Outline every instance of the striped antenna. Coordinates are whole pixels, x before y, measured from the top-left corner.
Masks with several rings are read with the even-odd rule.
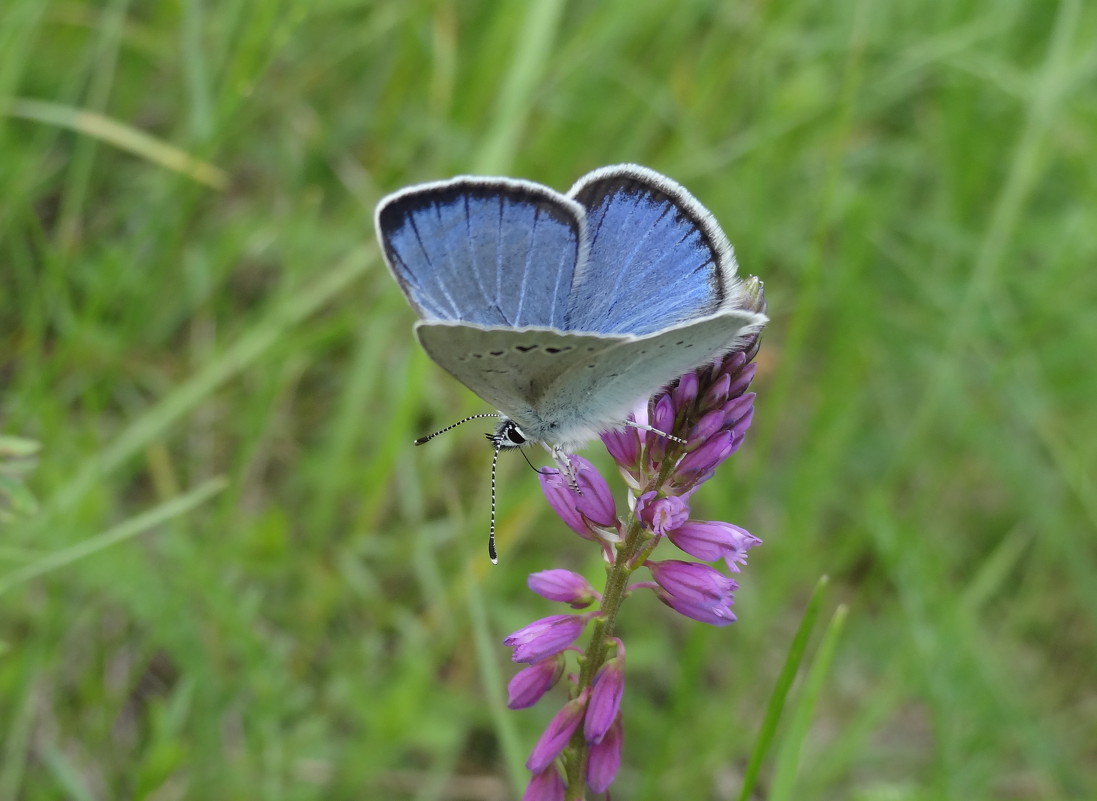
[[[495,432],[484,434],[492,443],[494,451],[491,469],[490,507],[490,520],[488,550],[489,558],[493,564],[498,564],[498,559],[495,540],[497,496],[496,482],[499,453],[502,449],[519,448],[528,441],[516,424],[500,413],[480,413],[460,420],[438,431],[415,440],[415,445],[422,445],[439,435],[449,431],[460,425],[473,420],[485,418],[502,418],[502,422],[496,427]]]
[[[502,420],[493,433],[484,435],[492,444],[494,450],[491,471],[491,513],[489,535],[488,553],[493,565],[498,563],[495,541],[496,515],[496,480],[498,459],[501,450],[520,448],[529,442],[516,423],[500,414]]]
[[[497,418],[502,416],[498,413],[480,413],[462,419],[442,429],[423,437],[416,439],[414,443],[416,446],[421,445],[426,443],[435,437],[447,432],[464,423],[477,419],[492,417]]]
[[[491,471],[490,514],[490,525],[489,530],[488,553],[492,564],[498,564],[498,560],[495,539],[496,517],[496,482],[497,464],[501,447],[498,443],[494,449]]]

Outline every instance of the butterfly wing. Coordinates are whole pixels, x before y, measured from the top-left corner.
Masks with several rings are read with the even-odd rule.
[[[608,348],[593,354],[583,364],[576,364],[558,377],[538,399],[537,414],[543,419],[552,421],[556,442],[566,448],[583,443],[596,434],[619,427],[635,407],[680,376],[705,364],[741,345],[744,338],[761,330],[768,319],[763,315],[744,310],[731,310],[713,315],[645,337],[619,339]]]
[[[516,422],[528,438],[569,448],[621,423],[635,405],[680,375],[733,348],[741,337],[761,329],[766,317],[737,308],[746,300],[729,243],[714,219],[684,188],[655,172],[632,164],[594,170],[578,182],[567,196],[525,180],[467,177],[410,187],[385,198],[378,207],[376,226],[390,269],[422,320],[415,326],[421,343],[431,358],[485,401]]]
[[[579,334],[534,328],[517,330],[442,323],[421,323],[416,326],[419,339],[431,358],[488,403],[516,422],[529,439],[569,447],[580,445],[602,431],[619,426],[636,405],[684,373],[735,347],[742,337],[760,330],[767,318],[749,311],[731,310],[649,336]]]
[[[589,257],[578,272],[568,306],[567,327],[572,330],[645,335],[742,305],[741,281],[736,277],[736,264],[730,243],[714,218],[685,188],[658,173],[637,165],[618,165],[595,170],[578,181],[568,194],[586,208]]]
[[[542,440],[552,421],[544,420],[539,412],[543,397],[566,375],[582,370],[585,364],[598,364],[603,353],[615,345],[628,340],[627,336],[606,337],[562,332],[543,328],[514,329],[481,327],[461,324],[420,322],[416,326],[417,335],[424,349],[432,359],[486,402],[516,422],[530,438]]]
[[[429,321],[456,321],[485,326],[566,326],[567,303],[577,264],[585,257],[584,212],[576,202],[544,186],[520,180],[466,177],[418,185],[387,196],[378,206],[375,223],[389,269],[422,319]]]

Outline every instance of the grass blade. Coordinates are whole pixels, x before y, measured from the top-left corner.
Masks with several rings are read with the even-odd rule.
[[[747,801],[753,793],[762,764],[773,742],[788,696],[801,664],[812,632],[820,614],[822,602],[829,580],[827,576],[822,576],[817,583],[808,603],[770,698],[762,724],[743,779],[740,801]]]

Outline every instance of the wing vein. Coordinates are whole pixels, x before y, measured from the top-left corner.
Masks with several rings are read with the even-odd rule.
[[[503,249],[501,246],[504,223],[504,202],[501,196],[497,198],[498,202],[498,212],[496,238],[496,276],[494,306],[499,312],[504,321],[509,324],[510,322],[505,312],[503,311],[500,296],[503,284]]]
[[[472,220],[472,214],[469,201],[469,196],[465,195],[462,199],[462,203],[464,210],[465,223],[466,245],[476,284],[485,303],[487,302],[489,295],[484,285],[480,262],[478,256],[480,255],[475,245],[475,239],[473,235]]]
[[[537,229],[540,216],[540,209],[535,207],[532,226],[528,236],[525,263],[521,275],[521,282],[519,286],[517,306],[514,317],[516,326],[525,324],[522,315],[532,265],[534,260],[533,255],[536,244]]]
[[[408,224],[410,225],[424,257],[424,261],[429,265],[433,264],[431,257],[418,226],[413,216],[409,215],[407,219]],[[449,304],[450,314],[457,315],[457,304],[445,285],[444,281],[439,277],[432,279],[438,287],[443,296]]]

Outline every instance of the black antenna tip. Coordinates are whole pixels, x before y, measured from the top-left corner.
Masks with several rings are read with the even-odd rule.
[[[428,442],[433,436],[424,436],[426,437],[421,437],[415,440],[413,444],[417,446],[422,445]]]

